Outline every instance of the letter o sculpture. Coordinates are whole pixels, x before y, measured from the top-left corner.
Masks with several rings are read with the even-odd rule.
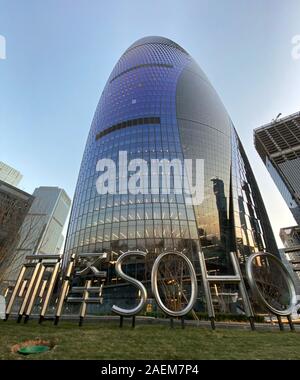
[[[266,308],[271,312],[276,315],[283,316],[287,316],[291,314],[295,305],[297,303],[295,287],[291,276],[287,269],[279,259],[274,255],[269,253],[263,252],[258,252],[249,256],[246,265],[246,273],[249,285],[254,294],[257,296],[262,306]],[[288,289],[289,295],[289,302],[288,306],[283,309],[278,309],[271,305],[266,299],[259,288],[253,272],[253,261],[258,259],[259,257],[268,259],[275,264],[281,273],[286,283]]]
[[[198,290],[197,279],[195,271],[193,265],[189,259],[184,254],[177,252],[166,252],[159,255],[156,259],[153,266],[151,274],[151,278],[152,292],[155,298],[158,305],[163,312],[172,317],[182,317],[191,311],[196,301],[197,297]],[[158,289],[157,280],[157,276],[159,265],[162,259],[168,255],[174,255],[179,257],[184,260],[188,267],[191,277],[191,296],[189,301],[186,307],[179,311],[174,311],[167,308],[162,301]]]

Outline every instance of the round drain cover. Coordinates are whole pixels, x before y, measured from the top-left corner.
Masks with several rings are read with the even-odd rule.
[[[27,346],[19,349],[18,352],[18,353],[26,355],[33,354],[42,353],[48,351],[50,348],[48,346],[38,345],[34,345],[30,346]]]

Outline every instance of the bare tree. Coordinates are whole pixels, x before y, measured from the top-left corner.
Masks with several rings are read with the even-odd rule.
[[[263,258],[256,262],[257,263],[252,263],[252,272],[259,290],[262,295],[267,302],[275,308],[279,310],[285,310],[289,304],[290,300],[289,288],[287,281],[284,276],[281,269],[277,263],[273,260],[269,260],[268,258]]]
[[[187,265],[182,259],[176,256],[170,255],[164,258],[161,263],[159,267],[158,274],[158,285],[163,296],[165,305],[171,310],[176,311],[180,310],[185,307],[188,302],[189,297],[188,297],[187,293],[190,287],[190,277]]]
[[[20,221],[24,216],[26,210],[19,200],[13,198],[2,196],[4,197],[0,197],[0,265],[1,271],[0,275],[3,274],[2,268],[7,267],[8,262],[12,252],[16,247],[18,239],[18,233],[20,225]]]

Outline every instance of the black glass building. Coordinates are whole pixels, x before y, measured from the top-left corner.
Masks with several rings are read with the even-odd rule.
[[[219,274],[230,272],[229,251],[236,251],[242,264],[251,252],[262,251],[277,253],[277,248],[263,202],[252,171],[238,135],[219,97],[200,67],[184,49],[171,40],[161,37],[146,37],[137,41],[127,49],[115,66],[103,91],[93,119],[81,166],[73,204],[65,251],[65,261],[72,253],[97,252],[116,252],[139,249],[148,252],[149,257],[154,257],[164,250],[184,250],[197,266],[199,249],[205,253],[209,272]],[[119,151],[128,151],[128,161],[135,158],[152,159],[204,159],[204,199],[201,204],[194,206],[187,203],[185,197],[179,194],[116,194],[98,195],[95,185],[99,174],[96,170],[97,161],[103,158],[118,159]],[[136,261],[132,266],[133,275],[142,276],[146,268],[143,262]],[[113,283],[113,272],[107,283]]]

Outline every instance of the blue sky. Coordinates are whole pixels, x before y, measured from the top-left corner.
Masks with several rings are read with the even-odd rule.
[[[208,0],[153,0],[149,1],[123,0],[106,1],[98,0],[18,0],[0,0],[0,34],[6,38],[6,60],[0,60],[0,159],[21,171],[24,177],[19,187],[31,193],[39,185],[60,186],[73,196],[81,159],[90,125],[100,95],[112,68],[126,48],[137,39],[147,35],[161,35],[174,40],[186,49],[196,60],[209,77],[223,101],[239,133],[257,178],[278,241],[278,232],[280,227],[296,224],[253,146],[253,129],[269,121],[281,111],[284,116],[300,110],[300,60],[292,60],[292,37],[300,34],[300,0]]]

